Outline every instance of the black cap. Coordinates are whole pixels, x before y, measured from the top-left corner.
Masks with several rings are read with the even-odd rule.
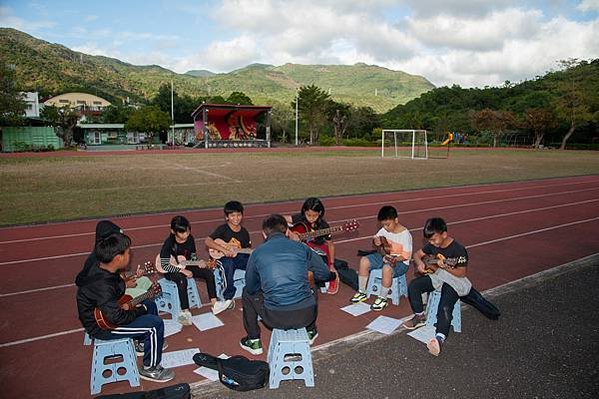
[[[95,238],[96,243],[108,237],[112,234],[117,233],[123,233],[122,229],[119,226],[108,220],[103,220],[97,223],[96,230],[96,240]]]

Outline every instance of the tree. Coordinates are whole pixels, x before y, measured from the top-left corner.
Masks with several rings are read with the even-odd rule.
[[[531,108],[526,110],[525,115],[525,126],[529,128],[534,132],[535,136],[534,148],[539,148],[548,129],[555,127],[557,125],[557,121],[552,110],[545,108]]]
[[[582,86],[584,83],[584,71],[579,66],[586,64],[574,58],[569,58],[571,59],[559,61],[560,66],[564,68],[568,80],[558,83],[558,90],[560,94],[557,98],[556,105],[557,112],[560,117],[568,122],[569,128],[562,140],[559,150],[564,150],[567,142],[581,122],[586,122],[591,121],[593,117],[585,97]]]
[[[158,106],[153,105],[147,106],[133,112],[125,124],[125,130],[130,131],[145,132],[147,136],[148,147],[151,144],[156,133],[166,132],[170,125],[171,120],[169,114],[163,111]]]
[[[493,147],[496,147],[497,143],[497,138],[503,135],[510,127],[515,126],[516,121],[514,115],[508,111],[497,111],[486,108],[480,111],[473,111],[471,115],[471,122],[473,127],[480,132],[484,132],[486,131],[491,133],[493,137]]]
[[[226,102],[230,104],[241,105],[253,105],[251,98],[242,92],[234,91],[236,92],[232,92],[226,100]]]
[[[56,135],[63,140],[65,147],[70,147],[73,143],[73,137],[74,129],[79,119],[79,114],[74,110],[66,106],[59,108],[51,105],[44,107],[40,114],[40,117],[50,122],[55,127]]]
[[[17,88],[15,84],[16,80],[14,68],[7,65],[3,62],[0,61],[0,126],[4,126],[19,125],[23,123],[26,108],[26,104],[23,99],[23,95]]]
[[[280,106],[273,106],[272,113],[272,120],[271,120],[273,131],[273,137],[277,137],[282,142],[288,142],[288,137],[287,133],[294,120],[294,113],[290,107],[281,104]]]
[[[128,119],[134,110],[134,108],[125,106],[116,105],[110,105],[104,109],[100,118],[101,123],[125,123]]]
[[[309,134],[309,143],[312,145],[315,141],[319,140],[319,129],[325,124],[327,113],[327,107],[330,96],[318,87],[314,85],[300,87],[298,94],[299,100],[299,104],[300,118],[307,123]],[[295,102],[292,102],[292,106],[295,107]]]

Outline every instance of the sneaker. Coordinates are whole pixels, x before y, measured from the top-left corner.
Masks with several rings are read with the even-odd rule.
[[[361,291],[357,292],[350,300],[351,303],[357,303],[366,301],[368,299],[368,295],[365,293]]]
[[[387,298],[386,298],[379,296],[378,296],[375,301],[371,306],[371,310],[376,311],[382,311],[388,304]]]
[[[435,337],[430,340],[427,344],[428,351],[434,356],[439,356],[439,355],[441,351],[441,341]]]
[[[316,329],[312,330],[307,330],[307,332],[309,339],[309,344],[312,346],[318,336],[319,335]]]
[[[424,314],[420,315],[414,314],[414,316],[409,320],[403,323],[403,327],[407,329],[412,330],[422,326],[425,325],[426,321],[426,317]]]
[[[134,340],[134,344],[136,355],[139,357],[144,355],[144,342]],[[163,341],[163,345],[162,349],[163,351],[168,348],[168,343],[165,341]]]
[[[177,321],[184,326],[189,326],[193,324],[191,319],[192,315],[190,311],[187,308],[186,310],[182,310],[179,315]]]
[[[161,366],[162,365],[158,365],[152,368],[147,368],[143,366],[139,369],[140,378],[151,381],[160,382],[166,382],[171,380],[175,378],[175,373],[170,369],[166,369]]]
[[[229,299],[222,301],[218,301],[213,305],[212,310],[212,314],[216,315],[226,310],[234,308],[235,304],[234,300],[230,299]]]
[[[333,280],[329,281],[329,283],[327,293],[330,294],[335,294],[338,292],[339,288],[339,282],[340,284],[339,276],[340,275],[336,274],[336,278]]]
[[[246,337],[242,338],[240,342],[240,347],[254,355],[259,355],[263,353],[263,351],[260,339],[250,339],[250,338],[246,336]]]

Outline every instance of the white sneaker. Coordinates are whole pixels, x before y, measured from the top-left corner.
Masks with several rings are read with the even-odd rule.
[[[228,309],[230,309],[234,307],[234,302],[232,299],[228,299],[223,301],[218,301],[213,305],[212,310],[213,314],[216,315]]]
[[[187,308],[186,310],[182,310],[179,315],[177,321],[181,324],[185,326],[189,326],[193,324],[191,319],[192,315],[190,311]]]

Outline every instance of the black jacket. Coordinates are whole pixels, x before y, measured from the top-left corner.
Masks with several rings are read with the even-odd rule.
[[[145,314],[147,311],[143,305],[126,311],[121,308],[117,301],[125,294],[125,283],[118,273],[112,273],[99,267],[99,262],[90,267],[87,275],[78,283],[77,298],[78,316],[83,326],[90,336],[94,338],[105,339],[109,337],[108,331],[100,328],[97,324],[94,317],[94,308],[99,307],[108,322],[118,326],[129,324],[139,316]]]

